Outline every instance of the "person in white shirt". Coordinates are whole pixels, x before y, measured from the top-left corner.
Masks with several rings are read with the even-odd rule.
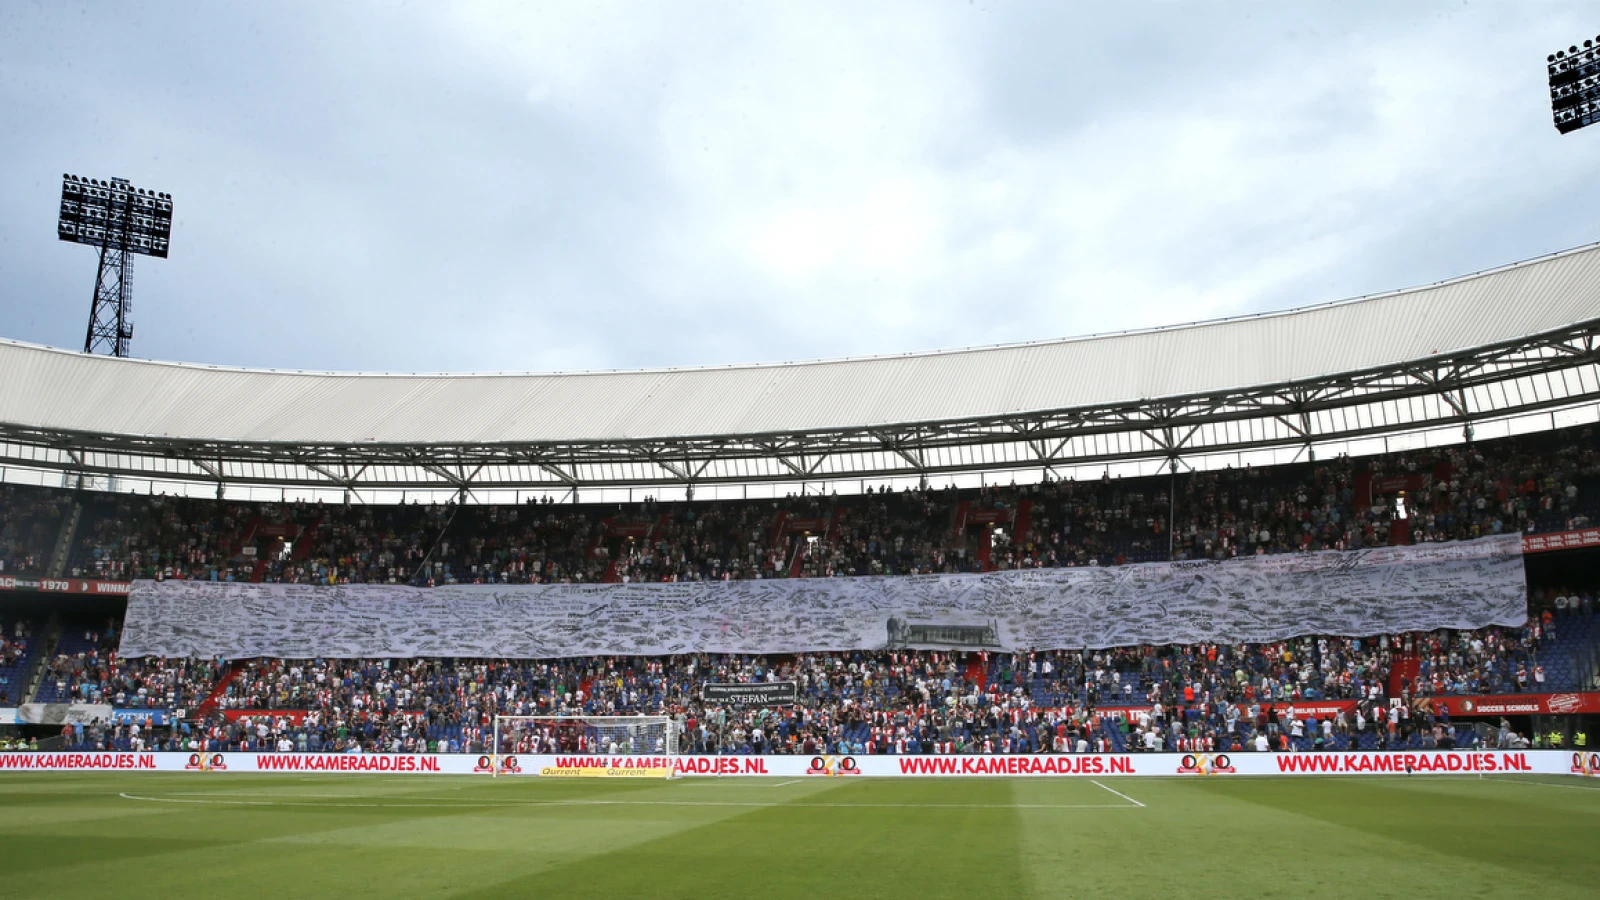
[[[1256,752],[1268,752],[1269,748],[1268,739],[1264,733],[1258,732],[1254,739],[1254,748]]]

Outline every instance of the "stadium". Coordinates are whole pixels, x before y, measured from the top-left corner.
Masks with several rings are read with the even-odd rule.
[[[1600,244],[1588,244],[1418,287],[1163,327],[961,349],[777,363],[546,373],[413,374],[254,368],[128,357],[128,267],[95,303],[85,350],[0,338],[0,828],[9,896],[206,896],[243,889],[290,896],[416,896],[905,897],[1097,895],[1591,896],[1596,882],[1600,701]],[[110,237],[67,229],[164,194],[66,176],[60,237],[99,245],[103,281]]]

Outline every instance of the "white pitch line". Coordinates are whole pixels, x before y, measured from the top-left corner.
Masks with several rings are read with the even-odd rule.
[[[265,787],[253,790],[195,790],[177,791],[163,790],[159,792],[164,795],[223,796],[247,796],[270,797],[278,796],[281,792],[273,789]],[[325,797],[346,798],[382,798],[389,795],[379,792],[333,794],[319,791],[311,792],[307,791],[302,793],[288,793],[287,796],[313,798]],[[460,790],[457,788],[444,788],[436,784],[419,785],[430,790]],[[458,797],[440,797],[436,799],[461,799]],[[489,788],[488,782],[482,782],[483,788]],[[83,791],[87,794],[96,792]]]
[[[781,787],[787,785],[793,784],[802,783],[803,779],[796,779],[782,782],[772,786],[775,787]]]
[[[1590,787],[1577,784],[1561,784],[1543,781],[1506,778],[1484,775],[1483,780],[1501,783],[1530,785],[1593,792],[1600,791],[1600,786]]]
[[[775,804],[762,802],[718,801],[621,800],[529,800],[525,801],[495,800],[468,802],[388,803],[384,802],[352,803],[299,802],[276,800],[239,800],[161,797],[118,793],[121,798],[137,801],[182,804],[264,806],[318,808],[479,808],[489,806],[636,806],[774,808]],[[1127,809],[1134,808],[1121,804],[981,804],[849,803],[800,803],[776,803],[783,808],[920,809],[1033,809],[1042,810]]]
[[[1140,808],[1146,808],[1146,805],[1118,791],[1108,787],[1097,780],[1091,780],[1091,783],[1131,803]]]

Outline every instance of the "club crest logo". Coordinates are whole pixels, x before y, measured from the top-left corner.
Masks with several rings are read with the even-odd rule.
[[[501,758],[486,754],[478,757],[472,771],[477,774],[520,774],[522,770],[517,757],[509,755]]]
[[[1218,774],[1230,774],[1236,772],[1236,768],[1232,766],[1230,758],[1225,754],[1186,754],[1181,758],[1177,773],[1182,774],[1213,775]]]
[[[1588,777],[1593,777],[1600,773],[1600,752],[1577,751],[1573,753],[1572,760],[1571,773]]]
[[[810,765],[805,774],[810,775],[841,776],[861,774],[852,756],[817,756],[812,758]]]
[[[213,771],[227,771],[225,757],[220,753],[191,753],[184,766],[185,770],[206,772]]]

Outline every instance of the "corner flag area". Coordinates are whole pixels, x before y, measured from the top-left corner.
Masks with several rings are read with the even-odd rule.
[[[217,897],[258,890],[278,897],[751,897],[1325,896],[1349,887],[1361,896],[1590,897],[1600,874],[1594,839],[1600,827],[1600,782],[1547,776],[1395,775],[1360,778],[942,779],[680,779],[671,781],[318,775],[199,777],[160,773],[14,774],[0,776],[0,863],[19,896],[103,896],[108,883],[122,896]]]

